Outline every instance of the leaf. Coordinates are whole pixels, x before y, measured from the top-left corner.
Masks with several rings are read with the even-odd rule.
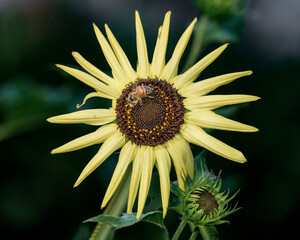
[[[209,21],[206,26],[205,31],[203,42],[204,45],[206,46],[212,43],[226,43],[231,42],[229,43],[238,42],[239,40],[239,36],[235,33],[233,28],[230,26],[223,26],[217,23],[218,22]]]
[[[128,215],[130,214],[123,214],[121,217],[106,215],[101,214],[101,215],[91,218],[83,222],[102,222],[107,224],[117,229],[118,229],[131,226],[141,221],[151,223],[161,228],[162,230],[160,239],[164,240],[168,240],[169,239],[168,232],[163,222],[163,215],[161,211],[154,211],[143,214],[142,214],[139,221],[136,220],[136,215],[135,213]]]
[[[125,227],[131,226],[138,222],[136,218],[136,214],[135,213],[131,214],[124,214],[120,217],[107,215],[102,214],[95,217],[93,217],[83,222],[102,222],[108,224],[113,227],[117,229],[119,229]],[[158,226],[161,228],[165,229],[165,225],[164,225],[162,216],[162,212],[158,211],[152,211],[154,212],[149,212],[145,214],[142,214],[139,221],[149,222]]]
[[[172,206],[168,207],[169,210],[173,210],[178,212],[179,214],[183,214],[182,205],[180,204],[176,206]]]

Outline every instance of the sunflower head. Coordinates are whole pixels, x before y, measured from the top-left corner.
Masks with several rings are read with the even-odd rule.
[[[206,95],[217,88],[241,77],[251,75],[253,71],[247,71],[225,74],[200,81],[196,81],[202,71],[212,63],[226,48],[228,44],[224,44],[197,62],[188,70],[180,74],[178,68],[182,56],[195,26],[197,19],[193,20],[179,39],[173,51],[171,58],[166,61],[166,54],[170,27],[171,11],[167,12],[162,25],[159,29],[152,59],[149,62],[146,40],[139,13],[135,11],[135,18],[137,55],[138,62],[137,69],[133,68],[124,51],[107,25],[105,25],[106,38],[97,25],[93,25],[96,36],[105,57],[111,69],[111,74],[106,74],[88,61],[77,52],[71,53],[76,61],[85,71],[62,65],[57,66],[95,90],[88,94],[77,108],[81,106],[89,99],[93,97],[107,98],[111,100],[111,109],[93,109],[81,110],[49,118],[50,123],[77,123],[86,124],[99,127],[95,131],[73,140],[55,149],[50,153],[60,153],[78,150],[96,144],[102,144],[99,150],[86,166],[75,183],[75,188],[112,154],[120,148],[119,159],[101,206],[105,207],[114,194],[128,167],[132,166],[127,212],[131,213],[138,192],[138,200],[137,219],[141,216],[145,204],[151,181],[153,167],[157,167],[159,174],[164,217],[167,211],[170,191],[170,178],[171,162],[175,168],[179,189],[185,190],[184,179],[188,176],[193,180],[194,172],[194,161],[189,142],[198,145],[226,158],[237,162],[244,163],[246,159],[241,152],[231,147],[206,133],[202,128],[210,128],[223,130],[247,132],[256,132],[257,128],[228,119],[216,114],[213,110],[222,106],[259,100],[255,96],[239,94],[225,95]],[[204,194],[216,197],[216,193],[209,188],[201,186],[198,191],[206,192],[197,194],[203,198]],[[217,202],[218,207],[222,206],[222,202]],[[185,203],[190,204],[193,200]]]

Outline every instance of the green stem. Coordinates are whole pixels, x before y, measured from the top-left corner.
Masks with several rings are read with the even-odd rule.
[[[198,234],[198,231],[196,231],[192,232],[192,233],[189,240],[195,240]]]
[[[205,30],[206,25],[208,21],[208,17],[204,15],[200,20],[196,29],[196,32],[193,40],[192,45],[190,49],[189,54],[185,62],[182,72],[184,72],[190,68],[196,61],[198,57],[200,52],[203,45],[203,38]]]
[[[131,167],[131,165],[127,170],[118,188],[113,197],[104,211],[103,214],[107,215],[116,216],[120,216],[125,207],[127,201],[128,195],[128,191],[130,183]],[[89,239],[90,240],[106,240],[112,229],[112,227],[107,224],[101,223],[101,222],[96,225],[96,226]]]
[[[206,227],[204,226],[199,226],[200,233],[202,237],[203,240],[211,240],[211,239]]]
[[[178,240],[178,239],[184,228],[187,223],[185,220],[182,220],[177,229],[175,233],[172,238],[172,240]]]

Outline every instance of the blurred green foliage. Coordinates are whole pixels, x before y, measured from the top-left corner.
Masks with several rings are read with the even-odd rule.
[[[118,153],[113,154],[107,161],[77,188],[73,189],[72,186],[83,168],[96,152],[99,146],[95,146],[72,153],[52,156],[50,150],[81,135],[94,131],[92,126],[72,125],[52,125],[45,122],[48,117],[76,110],[76,106],[91,90],[75,79],[55,69],[54,63],[75,64],[71,57],[71,51],[76,50],[104,71],[110,71],[94,35],[91,24],[94,21],[102,25],[107,21],[120,28],[111,28],[135,67],[136,60],[133,19],[134,9],[139,8],[142,17],[158,15],[162,22],[164,11],[172,10],[171,36],[167,56],[170,56],[175,43],[187,24],[181,19],[193,19],[197,13],[188,1],[170,1],[162,7],[160,1],[141,1],[137,6],[130,4],[122,7],[122,14],[133,20],[131,28],[121,25],[124,19],[109,5],[91,9],[91,5],[78,1],[45,1],[27,0],[22,3],[18,1],[6,1],[0,8],[0,141],[1,159],[0,216],[1,230],[12,239],[28,238],[33,239],[86,239],[95,225],[81,222],[100,213],[100,204],[113,171],[118,157]],[[216,172],[223,168],[223,185],[234,191],[240,188],[241,192],[237,198],[243,209],[230,217],[230,226],[224,225],[219,228],[223,239],[256,239],[258,235],[263,239],[287,238],[295,235],[300,197],[298,183],[300,173],[299,122],[296,115],[299,109],[298,90],[300,86],[298,79],[299,59],[283,59],[270,63],[266,62],[258,55],[251,54],[252,50],[243,45],[244,26],[237,24],[238,20],[234,19],[217,26],[213,21],[207,25],[206,39],[213,40],[217,43],[224,41],[236,42],[209,67],[201,74],[200,79],[225,73],[249,69],[254,70],[254,75],[247,79],[242,79],[216,90],[215,94],[227,94],[236,93],[257,95],[263,98],[259,103],[252,103],[234,114],[232,118],[260,128],[260,132],[253,134],[241,134],[214,130],[213,135],[245,153],[248,163],[240,165],[208,153],[207,165]],[[159,228],[142,222],[129,229],[119,229],[115,239],[146,239]],[[156,35],[150,34],[155,32],[159,25],[155,26],[149,21],[143,21],[150,53],[153,49]],[[171,235],[180,221],[174,212],[169,211],[164,222]],[[144,211],[159,210],[160,198],[148,200]],[[99,107],[107,107],[110,102],[99,100],[88,101],[84,108]],[[150,190],[158,193],[150,196],[158,196],[159,192],[157,172],[155,172]],[[218,46],[218,44],[206,44],[198,58]],[[202,149],[192,145],[195,156]],[[102,19],[102,14],[107,11],[111,19]],[[171,178],[175,179],[175,174],[172,169]]]

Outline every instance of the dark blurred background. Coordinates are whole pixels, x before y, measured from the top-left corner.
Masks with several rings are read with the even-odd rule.
[[[57,125],[46,123],[46,117],[76,111],[76,106],[91,89],[56,68],[55,63],[76,65],[71,55],[71,51],[77,51],[102,70],[110,71],[93,32],[93,21],[102,31],[104,23],[108,24],[127,54],[134,67],[136,63],[134,9],[140,12],[151,58],[158,28],[162,23],[165,12],[171,10],[172,16],[167,58],[169,58],[180,35],[191,21],[200,15],[189,0],[146,1],[124,0],[0,0],[0,150],[1,154],[0,223],[2,235],[10,239],[87,239],[94,225],[81,223],[85,220],[100,213],[100,204],[116,163],[118,154],[114,154],[77,188],[71,188],[83,168],[96,152],[99,145],[71,153],[51,155],[50,151],[66,142],[94,130],[92,126],[72,125]],[[244,21],[238,32],[240,40],[230,45],[227,49],[203,74],[203,78],[231,72],[252,69],[254,73],[251,77],[240,79],[215,91],[222,94],[240,93],[260,96],[263,100],[244,106],[233,118],[260,128],[259,133],[241,133],[214,131],[213,135],[243,152],[248,160],[246,164],[241,165],[211,154],[207,156],[207,166],[217,172],[222,169],[224,187],[233,190],[241,189],[236,199],[243,209],[229,217],[230,225],[225,224],[219,227],[221,239],[289,239],[297,233],[297,222],[299,211],[299,177],[300,173],[299,122],[297,115],[299,110],[300,29],[300,0],[253,0],[248,2],[248,10]],[[115,239],[153,239],[153,234],[158,228],[147,223],[140,223],[130,228],[117,231]],[[178,222],[176,213],[169,211],[165,221],[172,236]],[[110,102],[96,99],[87,103],[84,108],[109,106]],[[201,52],[201,57],[221,44],[217,43],[210,45]],[[193,147],[194,153],[200,149]]]

